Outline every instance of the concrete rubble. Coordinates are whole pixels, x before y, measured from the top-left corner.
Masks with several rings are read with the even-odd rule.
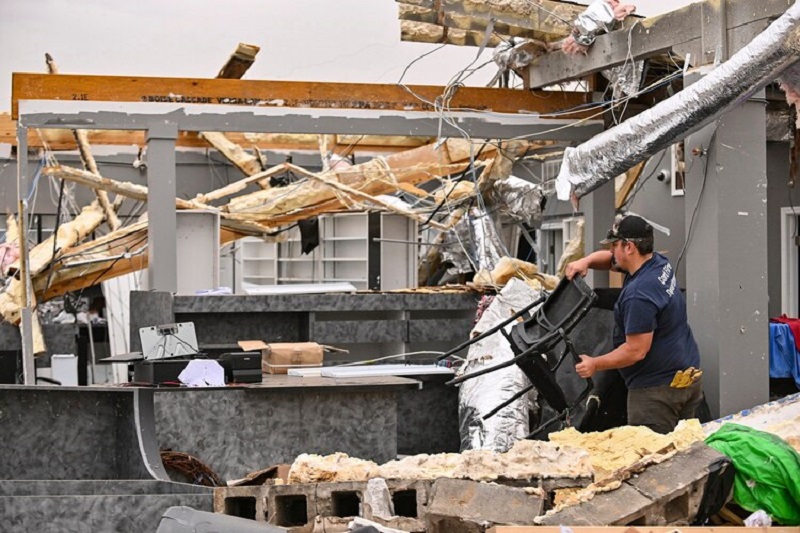
[[[482,532],[494,525],[625,525],[635,523],[658,525],[687,525],[709,510],[702,507],[706,493],[731,467],[728,459],[702,443],[705,433],[697,420],[683,421],[673,433],[661,436],[645,428],[628,426],[599,433],[580,434],[572,428],[551,435],[551,442],[521,441],[505,454],[486,450],[469,450],[459,454],[417,455],[379,465],[338,453],[325,456],[303,454],[292,464],[285,482],[278,480],[266,485],[216,488],[215,511],[240,515],[295,531],[346,531],[355,516],[386,528],[404,531],[453,531]]]

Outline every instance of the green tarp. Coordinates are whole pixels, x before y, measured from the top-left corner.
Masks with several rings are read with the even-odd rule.
[[[713,434],[706,438],[706,444],[730,458],[736,471],[734,485],[734,501],[745,510],[750,511],[764,510],[777,522],[784,525],[800,525],[800,454],[780,438],[775,435],[732,423],[727,423]]]

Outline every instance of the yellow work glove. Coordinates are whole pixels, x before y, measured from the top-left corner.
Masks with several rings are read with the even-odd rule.
[[[698,380],[702,375],[703,371],[690,366],[687,370],[677,371],[670,385],[673,388],[686,388]]]

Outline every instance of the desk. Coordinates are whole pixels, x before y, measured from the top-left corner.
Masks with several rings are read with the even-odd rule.
[[[222,479],[237,479],[252,471],[280,463],[290,463],[301,453],[327,454],[341,452],[380,463],[395,459],[398,452],[398,392],[420,390],[420,382],[406,378],[388,377],[338,380],[329,378],[299,378],[282,375],[265,375],[262,383],[216,389],[206,388],[156,389],[154,396],[156,435],[160,447],[191,454],[206,462]]]

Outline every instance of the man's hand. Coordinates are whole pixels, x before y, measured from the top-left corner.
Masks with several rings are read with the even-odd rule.
[[[584,354],[580,355],[581,362],[576,365],[575,369],[578,375],[582,378],[587,379],[592,377],[596,372],[596,362],[594,358]]]
[[[586,276],[588,272],[588,262],[586,262],[586,257],[569,263],[568,262],[565,272],[567,279],[572,280],[576,274],[582,277]]]

